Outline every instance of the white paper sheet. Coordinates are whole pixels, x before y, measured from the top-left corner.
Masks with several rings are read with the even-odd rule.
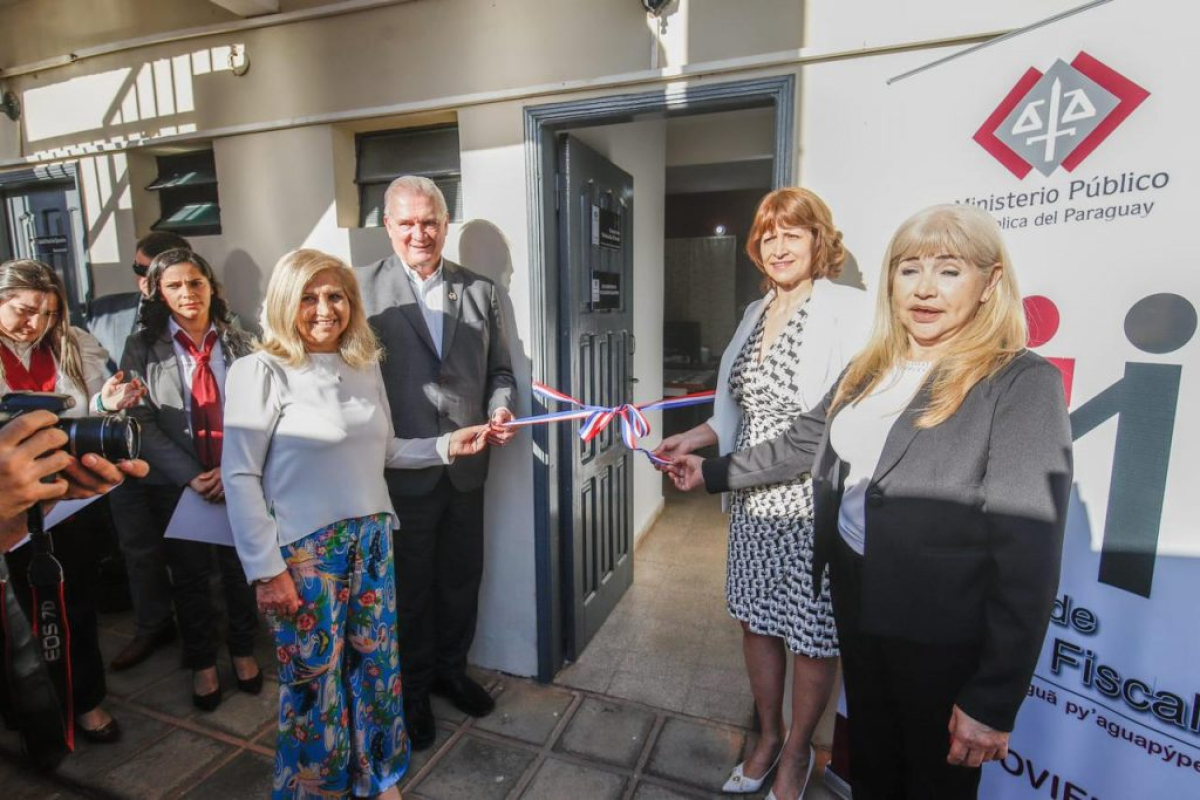
[[[98,495],[90,498],[78,500],[66,500],[57,502],[49,513],[44,516],[43,528],[48,531],[68,517],[76,513],[96,500],[102,495]],[[10,549],[14,550],[29,542],[29,536],[27,535]]]
[[[165,533],[166,538],[182,539],[215,544],[233,546],[234,542],[225,503],[210,503],[189,487],[185,489],[178,503]]]

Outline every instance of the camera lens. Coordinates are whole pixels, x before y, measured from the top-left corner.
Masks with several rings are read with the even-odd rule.
[[[137,458],[140,452],[140,428],[136,420],[118,417],[90,417],[86,418],[60,420],[57,426],[69,436],[69,442],[66,449],[74,456],[80,457],[88,453],[95,453],[108,460],[113,461]]]

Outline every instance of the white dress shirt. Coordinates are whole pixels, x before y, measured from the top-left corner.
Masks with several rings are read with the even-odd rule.
[[[227,509],[240,559],[249,580],[275,577],[287,568],[279,550],[337,521],[383,513],[390,514],[393,528],[398,524],[384,477],[384,468],[419,468],[449,463],[449,433],[435,439],[396,439],[379,365],[354,370],[338,354],[313,353],[304,366],[292,367],[261,351],[236,361],[229,369],[222,464]]]
[[[442,262],[439,262],[437,269],[427,278],[423,278],[400,259],[400,261],[412,285],[414,294],[418,301],[439,358],[442,356],[442,344],[445,303],[445,284],[443,278]]]
[[[184,330],[170,317],[168,324],[173,346],[180,372],[185,416],[189,422],[189,430],[194,436],[194,431],[190,431],[191,419],[192,379],[197,363],[185,347],[175,338],[177,333]],[[220,400],[224,404],[225,392],[226,368],[219,335],[210,356],[209,364],[217,383]],[[197,348],[202,349],[203,340],[211,332],[217,330],[211,323]]]
[[[849,464],[838,519],[839,534],[855,552],[862,556],[865,549],[865,506],[866,494],[892,427],[919,390],[931,365],[927,362],[908,361],[893,369],[868,396],[838,412],[830,427],[830,444],[842,462]]]

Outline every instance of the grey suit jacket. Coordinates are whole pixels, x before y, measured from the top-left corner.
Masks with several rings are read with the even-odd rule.
[[[190,430],[190,420],[185,408],[179,368],[169,329],[156,336],[143,329],[129,338],[120,366],[127,372],[134,370],[142,377],[147,389],[146,397],[128,413],[140,423],[142,434],[141,457],[151,465],[152,471],[146,482],[184,486],[204,470],[196,456]],[[226,366],[250,352],[251,338],[237,327],[228,327],[221,331],[221,343]]]
[[[958,696],[958,705],[972,717],[1000,730],[1010,730],[1037,662],[1057,589],[1066,514],[1072,478],[1072,440],[1060,372],[1042,358],[1026,350],[990,379],[976,384],[952,418],[930,429],[914,427],[930,397],[926,386],[892,426],[867,492],[861,628],[866,633],[929,643],[977,644],[981,653],[978,670]],[[810,471],[813,479],[816,586],[839,540],[838,516],[845,475],[842,462],[829,443],[827,419],[836,384],[820,405],[798,418],[783,435],[748,450],[704,463],[705,483],[711,492],[776,483]]]
[[[442,261],[446,294],[442,354],[440,359],[402,263],[395,255],[356,269],[368,318],[385,350],[382,371],[397,437],[427,438],[486,421],[497,408],[514,406],[515,387],[507,336],[497,288],[491,281],[447,260]],[[417,470],[397,469],[385,471],[390,492],[398,496],[420,496],[431,491],[446,469],[457,489],[468,492],[481,486],[487,476],[487,453],[455,460],[453,464]]]
[[[108,295],[94,299],[90,305],[87,323],[88,330],[101,342],[110,355],[110,368],[115,372],[121,361],[126,341],[136,327],[138,309],[141,296],[140,292],[132,292]]]

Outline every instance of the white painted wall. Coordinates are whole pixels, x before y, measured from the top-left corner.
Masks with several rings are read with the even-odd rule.
[[[634,188],[633,254],[634,272],[634,334],[638,343],[633,362],[633,375],[640,380],[634,387],[634,402],[648,402],[661,398],[662,370],[663,295],[664,274],[663,261],[666,140],[667,121],[663,120],[646,121],[571,131],[582,141],[632,176]],[[643,536],[661,511],[663,504],[661,477],[643,456],[635,455],[633,472],[635,537]],[[661,411],[647,415],[655,431],[661,432]],[[648,441],[656,442],[659,436],[655,432]]]
[[[1000,31],[1025,26],[1062,12],[1085,4],[1086,0],[1007,0],[1003,2],[965,2],[959,0],[813,0],[807,0],[804,46],[819,51],[849,50],[905,42],[918,42],[977,33]]]
[[[529,415],[531,375],[530,314],[533,298],[529,296],[527,231],[522,117],[518,106],[507,104],[467,109],[459,115],[465,221],[451,232],[447,245],[447,256],[492,279],[501,288],[510,327],[510,350],[519,393],[517,415]],[[490,471],[485,490],[485,571],[480,593],[478,629],[470,658],[473,663],[525,676],[537,673],[536,586],[533,490],[533,453],[531,432],[524,430],[506,447],[491,453]]]
[[[775,115],[773,109],[765,108],[674,118],[669,121],[667,129],[667,167],[773,158],[775,149]]]

